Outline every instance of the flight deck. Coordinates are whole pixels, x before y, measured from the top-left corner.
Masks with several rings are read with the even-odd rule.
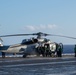
[[[3,58],[5,59],[0,58],[0,75],[76,75],[76,58],[73,56],[65,56],[61,57],[29,57],[25,58],[19,57],[9,57]]]

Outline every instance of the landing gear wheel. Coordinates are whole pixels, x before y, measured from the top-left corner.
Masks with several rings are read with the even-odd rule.
[[[25,54],[24,53],[23,58],[26,58],[27,55]]]

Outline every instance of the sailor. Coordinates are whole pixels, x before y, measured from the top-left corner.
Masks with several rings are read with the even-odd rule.
[[[56,44],[56,53],[59,58],[59,46],[60,45]]]
[[[62,57],[62,49],[60,45],[59,50],[59,57]]]
[[[63,48],[63,44],[61,43],[59,43],[59,47],[60,45],[59,50],[59,57],[62,57]]]
[[[49,45],[47,45],[49,44],[45,45],[45,51],[46,57],[49,56]]]
[[[76,44],[74,48],[75,58],[76,56]]]
[[[63,49],[60,44],[59,46],[58,44],[57,55],[58,57],[62,57],[62,53]]]
[[[2,52],[2,58],[5,58],[5,54],[6,53]]]

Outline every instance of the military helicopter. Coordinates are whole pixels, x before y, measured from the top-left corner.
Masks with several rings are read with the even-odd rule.
[[[50,47],[50,52],[51,50],[50,54],[51,56],[51,53],[55,53],[56,51],[57,46],[58,44],[54,42],[52,42],[48,39],[44,38],[41,37],[44,36],[56,36],[69,38],[74,39],[76,39],[76,38],[72,37],[59,35],[49,34],[44,33],[40,32],[36,33],[28,34],[18,34],[8,35],[4,35],[0,36],[1,37],[1,38],[0,39],[2,42],[2,38],[1,40],[2,37],[7,37],[20,36],[29,36],[30,35],[37,36],[37,38],[26,39],[22,40],[23,41],[19,44],[16,44],[7,46],[3,46],[2,43],[0,43],[0,52],[2,53],[2,57],[5,58],[5,54],[8,53],[19,54],[23,54],[23,57],[26,57],[28,55],[38,55],[42,54],[42,56],[45,56],[46,52],[45,54],[45,50],[44,52],[46,46]]]

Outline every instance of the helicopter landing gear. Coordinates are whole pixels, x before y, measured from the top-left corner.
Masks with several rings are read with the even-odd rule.
[[[24,53],[23,58],[26,58],[27,55],[25,54]]]
[[[5,52],[2,52],[2,58],[5,58]]]

